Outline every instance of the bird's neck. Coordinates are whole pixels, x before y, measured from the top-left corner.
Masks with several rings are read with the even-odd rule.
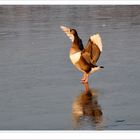
[[[73,43],[70,49],[70,54],[73,54],[81,51],[78,46],[78,45]]]
[[[70,54],[73,54],[81,51],[79,45],[79,37],[75,37],[74,39],[74,43],[73,41],[71,48],[70,49]]]

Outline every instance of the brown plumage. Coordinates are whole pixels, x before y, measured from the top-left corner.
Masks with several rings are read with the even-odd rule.
[[[77,31],[74,29],[69,28],[67,27],[61,26],[61,28],[66,34],[70,39],[72,42],[72,44],[70,50],[70,57],[71,61],[76,68],[83,72],[83,78],[80,80],[84,83],[87,83],[88,81],[89,74],[98,70],[102,68],[104,67],[102,66],[97,66],[96,64],[99,58],[102,51],[102,43],[100,35],[98,34],[90,36],[90,37],[87,44],[84,49],[82,41],[78,35]]]

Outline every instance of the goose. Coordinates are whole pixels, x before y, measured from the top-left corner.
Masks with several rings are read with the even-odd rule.
[[[102,53],[102,48],[103,48],[101,36],[100,37],[99,33],[93,35],[89,37],[89,39],[85,47],[83,45],[82,41],[79,36],[76,30],[75,29],[63,26],[60,26],[60,27],[64,33],[68,36],[72,43],[70,48],[69,55],[71,61],[74,66],[83,73],[83,75],[81,81],[83,83],[88,83],[89,76],[90,74],[95,72],[105,67],[101,66],[99,66],[96,64],[99,58],[101,53]]]

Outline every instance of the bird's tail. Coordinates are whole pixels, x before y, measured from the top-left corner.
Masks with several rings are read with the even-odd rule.
[[[89,73],[91,73],[95,72],[104,68],[103,66],[99,66],[92,68],[91,72]]]

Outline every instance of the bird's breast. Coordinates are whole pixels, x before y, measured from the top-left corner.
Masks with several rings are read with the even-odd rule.
[[[70,54],[70,59],[73,64],[76,64],[79,60],[81,56],[81,52],[77,52],[73,54]]]

